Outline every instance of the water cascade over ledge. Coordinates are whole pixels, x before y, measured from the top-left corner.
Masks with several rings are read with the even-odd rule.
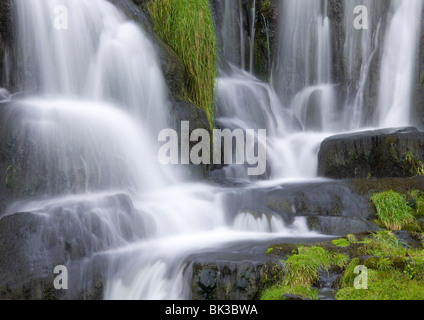
[[[172,104],[156,50],[149,35],[141,26],[127,17],[111,0],[76,0],[65,3],[69,14],[69,30],[58,30],[52,25],[58,0],[29,1],[16,0],[15,53],[20,62],[14,73],[18,84],[14,93],[0,87],[1,132],[13,142],[8,146],[17,156],[11,156],[11,165],[7,166],[9,181],[17,190],[31,194],[9,205],[0,216],[4,221],[17,214],[25,220],[38,221],[45,230],[39,242],[33,244],[40,252],[25,252],[30,256],[68,265],[76,278],[69,290],[71,298],[78,296],[81,287],[92,285],[91,276],[99,271],[103,276],[102,299],[191,299],[191,258],[199,253],[234,252],[246,244],[255,245],[275,239],[304,239],[325,237],[310,230],[305,216],[297,216],[295,206],[281,208],[260,198],[262,188],[275,193],[306,183],[320,183],[317,173],[319,146],[324,139],[336,133],[411,124],[413,76],[418,56],[422,0],[392,0],[385,10],[381,9],[383,0],[343,0],[342,28],[336,31],[330,15],[332,0],[283,0],[279,2],[278,28],[274,56],[270,51],[266,59],[271,66],[270,79],[264,80],[255,73],[255,40],[261,15],[256,1],[212,0],[221,55],[219,75],[216,81],[216,123],[219,128],[267,129],[267,174],[258,180],[248,176],[243,165],[229,165],[213,172],[214,181],[191,181],[172,168],[160,164],[157,157],[157,133],[170,125],[169,112]],[[361,3],[370,8],[370,31],[353,31],[354,6]],[[374,95],[369,79],[377,64],[380,80]],[[334,42],[336,32],[343,32],[344,42],[337,47]],[[344,74],[335,71],[334,61],[341,61]],[[24,185],[14,185],[14,176],[19,176]]]

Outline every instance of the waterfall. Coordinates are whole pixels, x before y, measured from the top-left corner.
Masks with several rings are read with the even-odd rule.
[[[18,200],[8,207],[1,218],[23,212],[41,217],[50,231],[57,235],[59,245],[74,234],[78,237],[71,242],[87,254],[83,260],[71,258],[67,265],[79,276],[68,290],[70,297],[78,296],[81,288],[91,282],[90,275],[100,262],[105,284],[104,299],[182,299],[190,297],[187,257],[199,251],[225,248],[233,242],[270,239],[288,235],[296,237],[315,235],[307,229],[305,221],[296,220],[291,224],[274,215],[263,216],[260,221],[244,213],[237,217],[229,216],[227,205],[223,199],[227,189],[203,183],[182,181],[174,169],[160,165],[157,156],[157,131],[166,127],[170,104],[166,86],[153,44],[138,24],[130,20],[113,4],[105,0],[71,0],[64,6],[57,0],[36,1],[16,0],[16,54],[20,64],[15,71],[20,93],[11,99],[8,92],[2,90],[4,131],[15,137],[17,154],[24,155],[22,186],[41,197]],[[253,77],[246,77],[247,71],[240,79],[240,86],[233,84],[245,93],[254,86],[253,99],[263,102],[271,99],[269,110],[262,111],[264,123],[273,122],[272,126],[278,126],[281,117],[268,117],[278,105],[278,99],[269,86],[259,82]],[[68,14],[66,28],[56,28],[55,24],[60,6]],[[224,55],[244,62],[244,55],[233,55],[231,45],[224,46]],[[236,96],[228,92],[223,99],[230,103]],[[224,27],[225,41],[235,35]],[[40,243],[41,251],[48,254],[49,244]],[[243,30],[242,43],[248,39],[241,22],[238,30]],[[253,125],[256,120],[254,116],[248,125]],[[242,113],[233,115],[243,120]]]
[[[329,19],[327,15],[328,1],[288,0],[280,2],[280,11],[282,15],[280,22],[279,39],[277,57],[274,63],[274,70],[272,76],[273,86],[285,106],[292,110],[304,130],[330,131],[336,128],[335,117],[335,90],[331,72],[332,53],[331,48],[331,33]]]
[[[66,3],[68,18],[68,29],[55,29],[54,22],[58,17],[54,11],[61,3],[56,0],[36,1],[16,0],[18,18],[17,28],[18,56],[20,61],[19,74],[26,75],[21,81],[21,89],[26,92],[35,91],[44,96],[61,96],[74,97],[114,103],[130,111],[133,115],[145,120],[145,124],[154,123],[159,127],[163,127],[162,121],[165,117],[166,95],[166,88],[161,71],[157,62],[153,46],[139,27],[134,23],[129,21],[110,3],[104,0],[88,0],[70,1]]]
[[[318,235],[308,230],[305,218],[284,219],[284,214],[273,210],[252,212],[244,208],[234,209],[227,197],[229,193],[242,203],[250,201],[247,190],[253,194],[265,185],[247,176],[245,168],[231,164],[215,172],[225,181],[242,182],[242,188],[227,187],[205,182],[183,181],[173,169],[160,165],[157,156],[157,131],[166,127],[170,104],[168,92],[154,46],[145,31],[111,2],[104,0],[75,0],[66,2],[67,28],[55,28],[59,7],[64,8],[59,0],[28,1],[16,0],[16,59],[20,62],[15,72],[20,94],[14,95],[0,88],[0,95],[3,117],[0,131],[15,138],[12,147],[26,157],[25,167],[29,173],[22,178],[30,193],[39,194],[40,198],[21,199],[7,208],[0,219],[18,212],[32,214],[47,222],[45,228],[57,237],[59,244],[74,234],[78,247],[68,260],[80,280],[72,282],[70,292],[76,296],[94,268],[101,264],[105,283],[103,298],[109,299],[190,299],[190,258],[201,252],[234,252],[234,243],[260,241],[286,237],[302,239]],[[392,0],[388,11],[376,10],[371,16],[370,31],[353,31],[354,7],[360,1],[343,0],[344,19],[341,23],[342,45],[336,49],[334,42],[336,31],[329,12],[331,0],[283,0],[279,2],[279,26],[275,56],[269,81],[261,80],[254,74],[255,39],[260,11],[256,1],[215,0],[217,32],[220,44],[221,64],[217,81],[217,126],[221,128],[267,129],[268,169],[265,178],[272,187],[289,188],[287,181],[310,181],[317,178],[317,154],[322,140],[335,133],[364,128],[368,117],[373,127],[409,124],[412,87],[422,6],[422,0]],[[380,71],[377,110],[371,108],[370,77],[373,67]],[[386,0],[364,0],[363,4],[373,10],[379,8]],[[336,78],[334,61],[341,61],[345,75]],[[48,252],[52,243],[42,243],[40,252]]]
[[[410,124],[413,78],[417,62],[418,44],[419,33],[421,24],[421,15],[423,4],[421,0],[404,1],[394,0],[391,5],[391,19],[387,28],[385,39],[380,76],[381,82],[380,82],[378,106],[378,124],[383,127],[398,126]]]

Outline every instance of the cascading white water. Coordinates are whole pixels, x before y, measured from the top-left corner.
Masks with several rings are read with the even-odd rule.
[[[412,83],[417,59],[418,49],[418,41],[421,22],[421,14],[423,6],[422,0],[413,0],[409,1],[393,0],[390,8],[392,16],[387,29],[386,34],[381,67],[379,96],[378,107],[378,126],[385,127],[408,125],[411,123],[410,112],[412,97]]]
[[[327,13],[328,1],[287,0],[280,3],[280,8],[282,15],[280,22],[280,39],[272,77],[273,86],[280,97],[284,105],[293,111],[304,130],[321,131],[333,131],[337,125],[335,117],[335,90],[331,72],[331,63],[332,59],[330,22]]]
[[[378,0],[354,1],[347,0],[337,4],[326,1],[294,0],[281,0],[279,4],[279,24],[278,44],[270,86],[255,79],[253,75],[233,70],[239,65],[231,56],[224,56],[226,62],[232,66],[232,72],[222,71],[218,86],[218,108],[222,123],[229,128],[240,126],[246,128],[258,126],[268,129],[268,155],[270,178],[316,178],[316,154],[322,140],[332,134],[371,127],[401,126],[410,124],[409,118],[412,94],[412,78],[416,63],[422,5],[422,1],[382,1]],[[355,8],[360,5],[366,8],[368,29],[358,31],[354,26]],[[334,23],[330,23],[329,12],[333,10],[330,6],[343,8],[343,18],[338,26],[341,30],[332,30]],[[223,35],[226,50],[241,47],[236,38],[228,39]],[[333,42],[335,33],[344,40],[338,48]],[[239,175],[239,171],[227,169],[227,176]],[[224,20],[227,25],[236,25],[237,21]],[[334,74],[335,67],[340,69],[338,79]],[[236,18],[227,14],[226,19]],[[377,68],[381,75],[376,75]]]
[[[384,0],[367,0],[363,1],[359,0],[343,1],[344,9],[344,19],[343,28],[345,32],[345,40],[343,46],[343,64],[346,71],[344,80],[346,88],[346,94],[343,102],[344,108],[344,114],[341,121],[345,124],[347,129],[356,130],[362,127],[365,121],[366,107],[366,99],[370,88],[371,66],[372,62],[378,58],[378,51],[380,47],[382,25],[385,21],[383,11]],[[357,6],[364,6],[368,11],[367,20],[368,30],[358,30],[352,27],[352,14]]]
[[[5,214],[12,214],[22,210],[49,217],[54,223],[53,228],[65,223],[68,215],[81,233],[79,241],[84,243],[84,236],[90,229],[77,225],[88,221],[79,218],[87,211],[96,222],[96,231],[108,240],[101,246],[96,246],[96,256],[105,256],[110,263],[104,298],[109,299],[152,299],[187,298],[190,294],[185,273],[187,255],[208,248],[218,248],[232,241],[273,238],[288,234],[298,237],[314,235],[299,220],[290,227],[276,217],[262,220],[260,229],[256,220],[240,218],[235,222],[227,217],[222,197],[226,190],[204,184],[183,183],[170,168],[161,166],[157,160],[156,131],[165,128],[168,103],[166,86],[152,44],[138,25],[128,20],[116,7],[106,0],[76,0],[67,2],[68,28],[58,29],[54,28],[55,8],[63,3],[56,0],[48,0],[41,2],[17,0],[17,55],[21,62],[19,67],[21,98],[12,99],[7,111],[14,134],[30,142],[30,146],[20,145],[37,171],[45,177],[44,200],[18,201],[8,208]],[[114,202],[102,201],[102,197],[121,193],[128,194],[135,208],[130,215],[113,208],[103,209]],[[268,86],[260,89],[259,99],[274,98]],[[86,241],[99,241],[95,236]],[[249,88],[256,80],[250,79]],[[83,266],[77,273],[84,273]],[[84,201],[83,208],[78,201]]]
[[[85,204],[90,215],[101,221],[98,228],[106,240],[97,255],[105,255],[109,262],[105,293],[105,299],[179,299],[191,296],[186,270],[188,256],[201,250],[225,248],[231,241],[275,238],[279,236],[306,237],[316,234],[309,232],[303,219],[297,219],[290,227],[278,216],[241,211],[229,220],[222,197],[228,190],[201,184],[180,183],[171,170],[161,167],[155,159],[155,131],[166,125],[166,88],[153,47],[142,30],[133,22],[128,21],[116,7],[104,0],[76,0],[67,2],[69,30],[58,30],[53,27],[54,8],[61,3],[55,0],[35,1],[17,0],[17,50],[21,65],[17,73],[26,75],[21,80],[21,88],[28,97],[18,100],[12,99],[11,124],[16,127],[16,134],[23,137],[33,136],[37,142],[28,151],[35,163],[52,170],[48,179],[53,184],[45,192],[52,197],[42,201],[15,203],[7,214],[23,210],[54,217],[63,211],[70,213],[77,224],[85,222],[75,201],[86,200],[89,192],[94,192]],[[316,177],[317,153],[321,141],[335,130],[346,130],[346,122],[336,123],[341,118],[336,108],[335,87],[332,72],[331,24],[328,15],[328,1],[286,0],[281,2],[281,24],[278,49],[271,85],[260,81],[253,76],[253,44],[247,40],[255,34],[256,7],[252,7],[252,28],[246,34],[242,1],[217,0],[224,8],[221,28],[224,60],[229,66],[218,79],[219,123],[230,128],[267,128],[271,178],[311,179]],[[394,105],[384,103],[385,93],[392,92],[395,101],[404,103],[403,109],[409,107],[409,80],[414,51],[413,44],[418,32],[415,28],[405,40],[394,26],[397,21],[403,30],[419,21],[422,1],[410,0],[402,2],[393,0],[393,20],[386,34],[382,67],[383,80],[380,89],[380,106]],[[344,119],[354,118],[354,127],[360,127],[364,83],[370,67],[369,62],[379,43],[371,35],[346,36],[344,51],[345,61],[353,60],[354,48],[361,48],[360,72],[350,80],[355,102],[352,113],[346,112]],[[103,209],[111,203],[100,200],[104,194],[128,193],[136,210],[130,216]],[[407,71],[398,80],[406,81],[402,87],[390,81],[390,62],[399,61],[408,65],[403,70],[401,64],[396,64],[392,71]],[[67,197],[54,198],[51,193],[62,183],[64,196],[73,194],[71,203]],[[396,50],[398,39],[404,40],[405,50]],[[347,21],[353,21],[349,6],[345,6]],[[232,177],[240,180],[245,177],[235,170]],[[351,64],[347,70],[350,75],[357,65]],[[5,100],[10,100],[9,93],[2,91]],[[246,49],[250,50],[248,71]],[[81,173],[81,179],[75,179],[74,173]]]
[[[269,167],[268,175],[271,179],[316,178],[316,154],[323,139],[331,133],[312,133],[319,132],[324,128],[328,131],[333,129],[337,124],[335,120],[335,106],[334,85],[331,80],[331,37],[329,20],[325,13],[327,4],[323,8],[319,2],[303,1],[281,1],[280,6],[282,21],[278,54],[275,63],[272,86],[254,77],[251,67],[249,72],[239,69],[240,65],[234,55],[224,54],[243,46],[244,42],[228,32],[228,27],[237,25],[242,19],[227,12],[235,3],[228,0],[217,0],[218,4],[225,9],[219,12],[223,15],[219,20],[224,25],[218,25],[218,30],[225,30],[221,34],[223,46],[223,58],[225,63],[230,66],[221,71],[217,84],[218,106],[218,123],[230,129],[241,128],[247,129],[254,128],[267,129],[267,152]],[[227,178],[243,177],[243,171],[235,166],[230,166],[224,169]],[[251,12],[256,12],[256,7],[252,6]],[[253,62],[253,50],[251,50],[251,60]],[[254,35],[254,31],[249,32]]]
[[[104,0],[88,0],[70,1],[66,3],[68,29],[56,29],[54,23],[57,18],[54,9],[63,3],[56,0],[49,0],[38,2],[29,2],[25,0],[17,0],[18,22],[17,28],[18,54],[20,65],[19,70],[26,76],[21,82],[23,91],[29,92],[35,89],[45,96],[62,96],[83,98],[114,103],[120,107],[130,111],[132,115],[137,116],[147,124],[155,123],[160,129],[164,126],[166,99],[166,88],[161,71],[157,62],[153,46],[135,23],[127,20],[112,4]]]

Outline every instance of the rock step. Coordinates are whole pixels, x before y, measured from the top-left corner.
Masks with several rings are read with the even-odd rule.
[[[405,127],[401,128],[375,130],[345,134],[333,136],[325,139],[321,145],[318,157],[318,174],[323,177],[337,179],[377,178],[396,177],[402,178],[407,177],[411,177],[423,173],[424,149],[424,132],[419,132],[415,127]]]

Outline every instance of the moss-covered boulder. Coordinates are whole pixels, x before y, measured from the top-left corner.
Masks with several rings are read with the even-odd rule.
[[[318,169],[319,176],[337,179],[376,178],[395,177],[411,177],[424,174],[424,132],[419,132],[416,128],[406,127],[406,128],[378,130],[339,135],[325,139],[321,145],[318,157],[319,162]]]

